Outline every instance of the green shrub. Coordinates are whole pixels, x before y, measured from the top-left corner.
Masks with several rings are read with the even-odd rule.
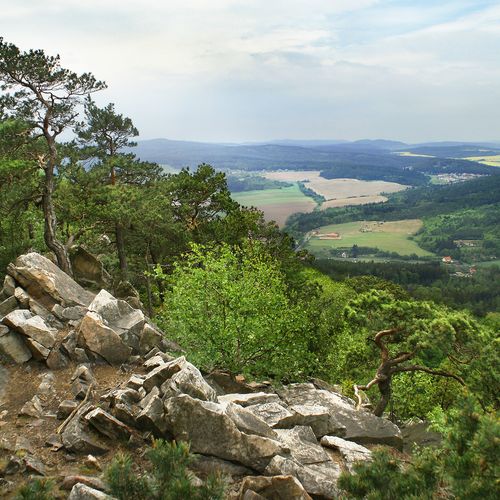
[[[22,486],[17,492],[15,499],[18,500],[52,500],[55,498],[52,493],[54,485],[53,481],[45,479],[35,479]]]
[[[189,450],[189,446],[185,443],[170,443],[163,440],[157,440],[146,454],[151,466],[149,473],[138,474],[134,472],[131,457],[127,455],[121,455],[114,459],[112,463],[105,473],[105,477],[110,489],[110,493],[119,500],[181,500],[185,499],[200,500],[221,500],[224,495],[224,483],[220,476],[211,476],[199,487],[193,486],[192,475],[187,468],[192,459]]]

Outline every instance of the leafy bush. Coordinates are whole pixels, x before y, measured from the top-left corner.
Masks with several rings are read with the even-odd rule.
[[[146,454],[151,466],[150,472],[139,475],[134,472],[132,458],[127,455],[120,455],[115,458],[105,473],[105,477],[110,489],[110,493],[119,500],[179,500],[183,499],[202,500],[221,500],[224,495],[224,481],[218,476],[209,476],[206,482],[197,487],[193,485],[192,476],[187,469],[192,457],[189,452],[189,446],[185,443],[171,443],[161,440],[157,440]]]
[[[357,463],[354,467],[354,474],[342,474],[337,485],[346,492],[348,498],[357,499],[380,500],[451,498],[463,500],[494,500],[500,497],[500,458],[498,452],[498,447],[500,440],[500,425],[495,412],[481,414],[471,398],[462,400],[462,409],[449,412],[439,423],[437,427],[444,435],[442,448],[417,450],[411,463],[406,465],[386,451],[380,450],[374,452],[372,462]]]

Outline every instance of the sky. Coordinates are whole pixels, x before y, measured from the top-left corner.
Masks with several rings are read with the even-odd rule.
[[[0,36],[23,49],[40,48],[52,55],[60,54],[63,67],[79,72],[89,71],[109,86],[94,97],[100,106],[114,101],[117,110],[132,118],[143,139],[160,138],[222,142],[263,141],[277,139],[343,139],[380,138],[416,142],[445,140],[500,141],[500,1],[478,0],[132,0],[0,0]]]

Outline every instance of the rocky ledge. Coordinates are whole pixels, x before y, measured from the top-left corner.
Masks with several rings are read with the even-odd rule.
[[[196,456],[192,471],[201,478],[215,469],[225,475],[231,485],[228,496],[241,499],[280,498],[286,499],[335,498],[338,494],[336,482],[342,470],[350,470],[357,460],[371,460],[369,446],[379,444],[402,448],[402,436],[397,426],[364,410],[356,410],[354,402],[320,383],[293,384],[276,389],[264,384],[245,384],[223,375],[206,377],[184,357],[171,354],[180,351],[140,310],[102,290],[96,295],[85,290],[44,257],[32,253],[22,256],[9,266],[0,304],[0,352],[6,360],[4,378],[36,373],[36,383],[17,381],[17,391],[8,383],[2,400],[0,391],[0,426],[4,436],[0,442],[0,488],[13,489],[16,476],[24,474],[60,476],[60,489],[69,491],[69,499],[110,498],[98,471],[117,450],[144,447],[154,437],[188,442]],[[89,467],[89,461],[96,470],[95,476],[77,474],[82,463]],[[31,435],[35,444],[28,442],[26,435]],[[54,458],[58,453],[64,459],[59,461]]]

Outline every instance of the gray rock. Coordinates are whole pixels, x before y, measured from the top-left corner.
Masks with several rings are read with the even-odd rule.
[[[258,476],[253,476],[244,478],[237,497],[243,500],[250,500],[256,498],[289,500],[287,499],[300,500],[312,500],[299,481],[294,477],[290,475],[280,475],[272,477]],[[253,492],[249,495],[246,493]]]
[[[30,400],[25,403],[19,412],[18,416],[26,416],[30,417],[39,418],[43,415],[43,410],[40,399],[35,395]]]
[[[2,318],[10,313],[16,309],[19,305],[15,296],[10,296],[5,300],[1,302],[0,303],[0,318]]]
[[[127,426],[107,412],[100,408],[96,408],[85,415],[85,420],[101,433],[114,440],[124,441],[129,439],[132,432],[132,430]]]
[[[167,429],[167,425],[164,416],[164,410],[163,401],[157,396],[153,396],[138,415],[136,419],[137,425],[140,429],[153,432],[154,436],[160,437],[164,435]]]
[[[81,483],[76,483],[73,487],[67,500],[110,500],[114,497],[112,497],[103,492],[85,485]]]
[[[42,461],[35,457],[29,455],[23,458],[26,472],[32,473],[39,476],[46,476],[47,471],[46,467]]]
[[[135,390],[139,390],[142,386],[143,385],[144,377],[140,375],[135,374],[131,376],[131,377],[128,381],[126,385],[128,385],[126,386]]]
[[[124,343],[121,337],[112,329],[108,327],[97,313],[89,311],[84,317],[80,325],[79,332],[79,344],[102,357],[111,364],[120,364],[126,362],[131,353],[132,349]]]
[[[110,449],[103,443],[101,439],[90,430],[87,423],[83,417],[95,408],[89,403],[83,405],[65,427],[61,435],[62,441],[66,449],[71,452],[78,453],[90,453],[96,455],[106,453]]]
[[[16,286],[15,280],[10,276],[6,275],[4,279],[2,293],[6,296],[10,296],[14,295]]]
[[[80,246],[77,248],[72,250],[70,256],[73,272],[76,280],[84,286],[90,286],[94,288],[107,288],[111,283],[111,277],[98,258],[84,248]]]
[[[281,403],[280,397],[276,394],[260,392],[255,393],[237,394],[228,394],[217,397],[220,403],[234,403],[244,407],[252,405],[270,403]]]
[[[144,367],[149,371],[150,371],[162,365],[170,362],[180,358],[174,358],[162,352],[158,352],[158,353],[151,357],[144,363]]]
[[[290,420],[294,415],[289,410],[279,403],[272,402],[270,403],[265,403],[252,405],[245,407],[250,411],[263,420],[271,427],[281,427],[283,422],[285,427],[290,424],[285,423]]]
[[[33,316],[29,310],[14,310],[3,318],[3,323],[33,340],[47,349],[51,349],[54,345],[56,340],[55,331],[47,325],[41,316]]]
[[[150,400],[154,397],[160,396],[160,391],[159,389],[156,385],[145,397],[140,400],[138,404],[141,408],[145,408],[149,403]]]
[[[66,368],[68,366],[69,362],[68,358],[62,353],[60,349],[54,348],[46,358],[46,363],[48,367],[52,370],[58,370]]]
[[[185,363],[181,370],[175,373],[162,384],[160,390],[164,397],[164,399],[176,396],[182,394],[187,394],[194,398],[206,401],[217,401],[217,395],[214,389],[206,382],[198,369],[189,362]],[[176,362],[173,360],[172,364]]]
[[[30,350],[33,355],[33,358],[37,360],[43,360],[47,359],[51,351],[47,348],[30,337],[25,339],[26,344]]]
[[[132,427],[136,427],[137,425],[136,421],[138,414],[137,408],[127,403],[118,403],[113,406],[112,411],[113,415],[120,421]]]
[[[84,485],[92,488],[96,490],[105,491],[106,489],[106,484],[102,480],[97,477],[85,475],[78,474],[76,475],[71,475],[65,476],[60,487],[63,490],[71,490],[78,482]]]
[[[294,415],[280,424],[283,427],[289,427],[297,425],[304,426],[310,426],[317,438],[319,438],[329,433],[334,433],[337,435],[344,435],[346,431],[346,427],[338,421],[335,416],[331,414],[328,408],[324,406],[314,405],[293,405],[288,408]]]
[[[17,258],[15,263],[9,265],[7,271],[28,293],[32,297],[49,310],[57,303],[61,304],[64,307],[75,305],[88,306],[93,298],[93,294],[85,290],[79,285],[69,276],[58,268],[56,265],[46,258],[36,253],[28,253]]]
[[[339,498],[339,493],[336,484],[341,472],[340,467],[333,462],[319,464],[303,465],[294,459],[280,456],[275,456],[270,462],[264,472],[268,476],[285,475],[290,475],[296,477],[302,485],[309,495],[316,495],[328,499]]]
[[[74,410],[78,405],[77,401],[71,400],[64,400],[59,404],[58,409],[56,415],[58,419],[63,420],[67,418]]]
[[[61,313],[62,319],[71,320],[79,320],[83,318],[87,312],[89,310],[85,307],[81,306],[72,306],[70,307],[64,308]]]
[[[273,456],[287,452],[285,448],[276,441],[259,436],[243,434],[225,413],[222,406],[216,403],[198,400],[186,395],[182,395],[166,400],[165,404],[167,429],[175,439],[191,442],[191,452],[215,456],[223,459],[240,463],[253,469],[262,471]]]
[[[201,455],[194,455],[192,464],[190,464],[190,469],[203,476],[208,476],[211,474],[221,474],[231,482],[233,482],[238,479],[245,476],[252,475],[253,471],[250,469],[241,465],[238,465],[228,461],[220,459],[216,457]]]
[[[338,436],[362,444],[384,444],[400,448],[402,447],[402,439],[401,432],[397,426],[385,419],[377,417],[365,410],[356,410],[354,403],[346,397],[329,391],[316,389],[313,384],[293,384],[286,386],[279,391],[281,398],[290,405],[320,405],[328,408],[336,423],[345,427],[345,435]],[[335,430],[330,433],[335,434]]]
[[[14,296],[17,300],[20,305],[24,308],[28,308],[29,306],[30,297],[24,289],[20,287],[16,287],[14,292]]]
[[[112,406],[119,403],[132,405],[140,401],[140,396],[139,392],[134,389],[128,388],[123,389],[115,389],[104,394],[101,398],[102,401],[110,402]]]
[[[167,380],[186,366],[187,362],[184,357],[181,357],[166,363],[162,360],[160,364],[151,370],[146,376],[143,382],[143,386],[146,391],[149,392],[155,387],[159,387]],[[153,358],[144,364],[149,363],[155,358]]]
[[[162,332],[149,323],[145,323],[142,330],[140,335],[139,346],[139,352],[143,354],[150,352],[154,347],[158,347],[162,344],[163,336]]]
[[[341,438],[333,436],[324,436],[320,442],[322,446],[338,450],[343,458],[347,469],[351,472],[353,472],[353,465],[359,461],[370,461],[372,453],[366,448],[354,442],[345,440]]]
[[[327,462],[331,461],[330,457],[322,447],[318,443],[315,435],[311,428],[307,426],[297,426],[292,429],[277,429],[278,440],[291,450],[291,456],[301,464],[306,465]]]
[[[236,425],[239,430],[247,434],[252,434],[261,436],[276,440],[278,436],[276,432],[263,420],[247,409],[236,404],[230,403],[225,406],[225,413]]]
[[[16,363],[21,364],[31,359],[32,355],[22,338],[17,332],[11,331],[3,325],[0,325],[1,330],[0,331],[0,353],[5,354]]]

